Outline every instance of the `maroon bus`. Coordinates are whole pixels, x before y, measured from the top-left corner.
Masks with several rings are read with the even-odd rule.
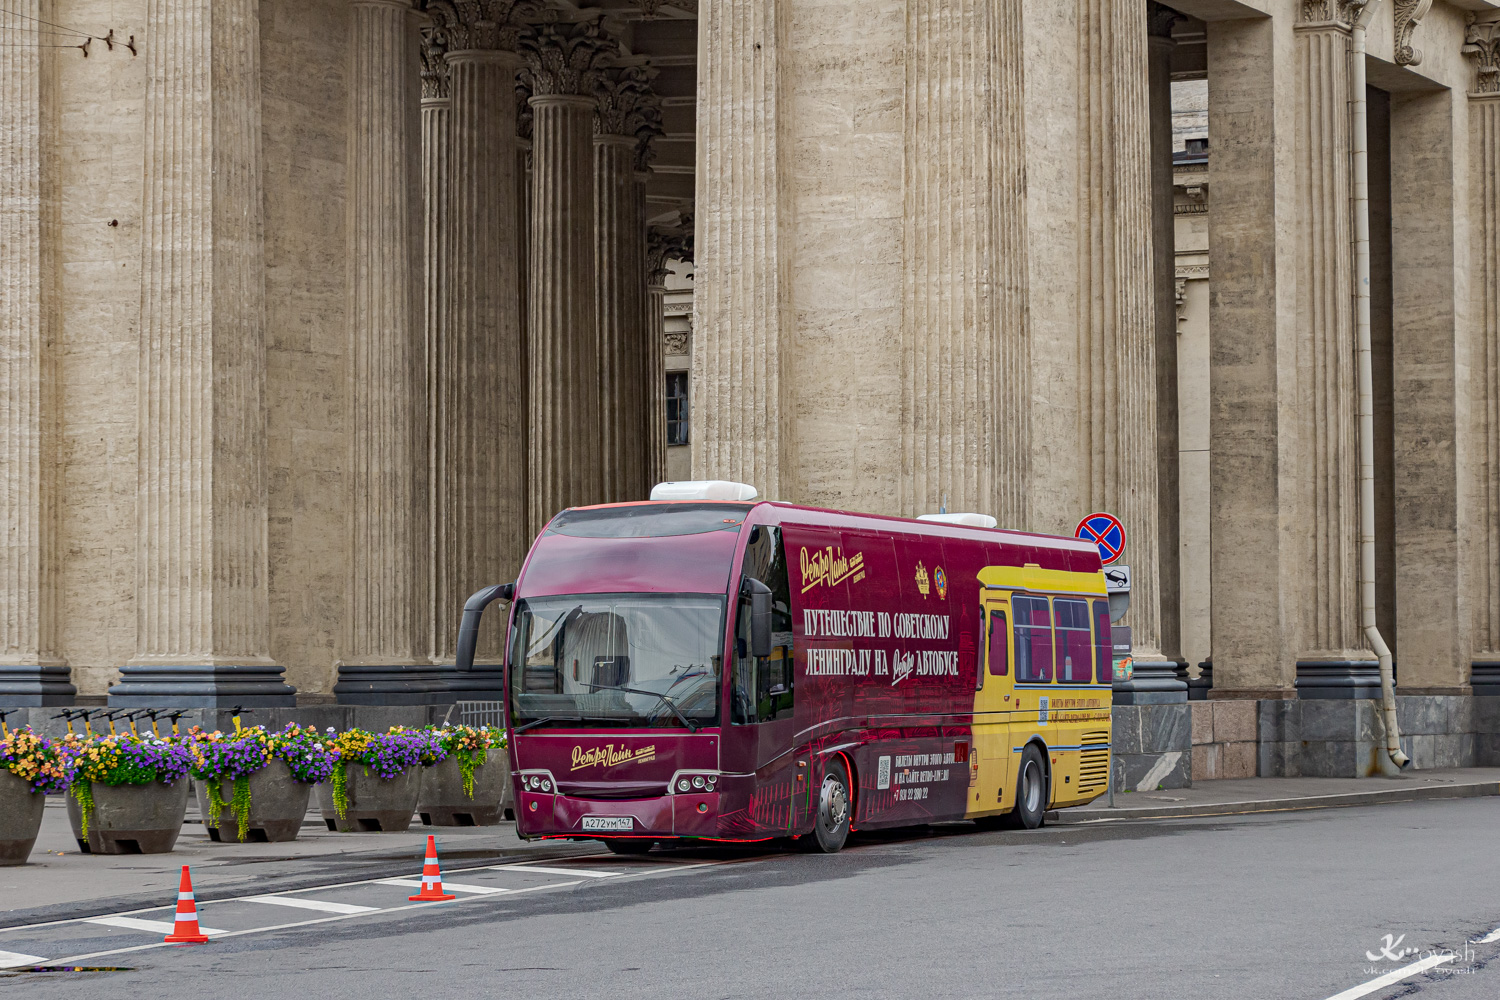
[[[486,588],[466,603],[457,667],[471,670],[480,615],[497,598],[511,600],[505,671],[506,715],[519,836],[599,840],[618,853],[642,853],[658,842],[794,839],[827,852],[839,850],[850,831],[963,819],[1036,827],[1047,809],[1089,802],[1108,788],[1112,667],[1107,599],[1097,548],[1076,539],[994,530],[990,519],[971,514],[912,520],[765,502],[683,499],[567,509],[538,536],[515,583]],[[723,495],[724,484],[666,484],[682,494]]]

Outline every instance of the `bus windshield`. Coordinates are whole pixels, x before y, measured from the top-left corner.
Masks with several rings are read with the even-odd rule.
[[[695,727],[715,724],[718,720],[720,667],[726,598],[718,595],[587,594],[530,598],[517,603],[510,663],[511,710],[513,726],[551,718],[563,724],[590,726],[682,726],[684,718]]]

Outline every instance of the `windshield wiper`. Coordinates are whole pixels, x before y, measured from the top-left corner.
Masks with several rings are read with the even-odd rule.
[[[550,723],[566,721],[577,722],[581,722],[585,721],[583,717],[579,716],[573,717],[545,717],[532,720],[525,724],[514,729],[514,733],[519,734],[535,727]]]
[[[588,684],[587,686],[592,690],[609,690],[658,698],[659,702],[665,704],[690,732],[696,734],[698,728],[678,707],[672,699],[665,694],[651,691],[622,686],[612,686]]]

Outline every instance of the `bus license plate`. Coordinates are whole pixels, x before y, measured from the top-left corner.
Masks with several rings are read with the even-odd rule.
[[[633,817],[623,817],[585,816],[582,820],[582,829],[586,831],[627,832],[633,830]]]

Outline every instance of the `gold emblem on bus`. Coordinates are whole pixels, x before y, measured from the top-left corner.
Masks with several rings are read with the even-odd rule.
[[[924,599],[927,597],[930,591],[930,584],[928,572],[924,564],[919,560],[916,569],[916,584],[919,592]]]
[[[805,547],[801,548],[802,594],[819,585],[834,586],[845,581],[858,582],[866,576],[862,552],[845,557],[840,547],[829,546],[823,549],[810,550]]]
[[[655,745],[637,748],[622,746],[617,750],[614,744],[609,744],[602,747],[595,747],[586,749],[581,746],[574,746],[572,753],[572,771],[593,766],[615,766],[620,764],[645,762],[655,759]]]

